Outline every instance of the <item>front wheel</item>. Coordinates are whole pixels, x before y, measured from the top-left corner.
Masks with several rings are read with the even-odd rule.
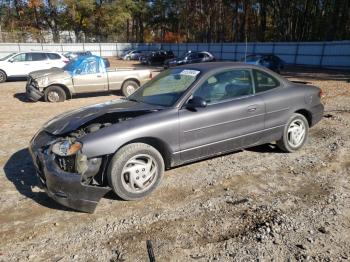
[[[7,78],[7,76],[5,72],[1,70],[0,71],[0,83],[6,82]]]
[[[116,153],[112,159],[108,169],[107,175],[109,184],[113,189],[114,192],[121,198],[125,200],[137,200],[145,197],[155,190],[161,181],[164,174],[164,162],[160,153],[153,147],[147,144],[141,143],[133,143],[125,146]]]
[[[66,100],[66,94],[64,90],[59,86],[51,86],[47,88],[44,93],[45,101],[48,102],[54,102],[52,103],[58,102],[62,102]]]
[[[138,83],[132,80],[127,80],[129,81],[124,82],[122,88],[122,92],[125,97],[129,96],[130,95],[136,91],[139,87]]]
[[[307,119],[302,115],[297,113],[294,113],[290,118],[287,123],[284,129],[283,136],[278,142],[277,140],[277,146],[282,150],[286,152],[294,152],[300,149],[305,143],[308,137],[309,127]]]

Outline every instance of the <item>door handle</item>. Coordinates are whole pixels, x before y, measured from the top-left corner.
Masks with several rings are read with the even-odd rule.
[[[247,111],[250,112],[254,112],[257,108],[257,106],[255,105],[251,105],[253,106],[249,106]]]
[[[23,64],[26,65],[31,65],[29,64]]]
[[[98,78],[101,78],[103,76],[101,75],[97,75]]]

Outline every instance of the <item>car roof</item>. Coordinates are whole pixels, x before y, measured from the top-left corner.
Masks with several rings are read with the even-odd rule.
[[[190,64],[182,65],[175,68],[184,68],[189,69],[198,70],[202,72],[206,72],[215,71],[219,69],[232,68],[252,68],[262,70],[262,67],[248,64],[240,62],[232,62],[226,61],[228,62],[213,62],[207,63],[209,62],[203,63]]]

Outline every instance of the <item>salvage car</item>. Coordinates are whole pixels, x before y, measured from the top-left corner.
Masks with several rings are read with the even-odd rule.
[[[165,61],[168,59],[174,58],[175,57],[173,52],[171,51],[157,50],[159,51],[154,51],[146,55],[142,56],[140,56],[139,60],[141,64],[150,65],[156,65],[158,64],[163,65],[164,61]]]
[[[189,51],[177,58],[167,59],[169,60],[164,61],[164,69],[166,69],[170,67],[173,67],[185,64],[201,63],[206,62],[212,62],[216,60],[214,56],[211,53],[204,51],[197,52]]]
[[[143,54],[142,51],[138,50],[130,50],[126,52],[120,57],[123,60],[128,60],[126,61],[133,60],[139,60],[139,57]]]
[[[143,69],[132,69],[128,68],[120,69],[110,69],[104,59],[98,56],[84,56],[72,61],[62,68],[54,68],[36,71],[30,73],[26,85],[26,93],[28,98],[33,101],[37,101],[43,98],[48,102],[61,102],[71,97],[76,94],[83,93],[100,92],[121,90],[124,96],[130,95],[141,85],[147,81],[152,77],[152,71]]]
[[[304,145],[311,127],[321,120],[324,108],[321,102],[322,91],[318,87],[290,82],[272,71],[257,66],[228,62],[217,62],[181,66],[164,71],[126,98],[85,107],[56,117],[45,124],[35,135],[30,143],[30,152],[41,183],[52,198],[63,205],[85,212],[93,212],[100,198],[112,189],[121,198],[127,200],[136,200],[144,198],[157,188],[161,181],[165,170],[173,167],[245,148],[276,141],[277,146],[285,152],[294,152]]]
[[[270,54],[253,54],[242,58],[241,61],[250,64],[258,65],[269,68],[271,70],[276,71],[274,72],[280,73],[283,68],[284,70],[285,63],[281,58],[276,55]]]

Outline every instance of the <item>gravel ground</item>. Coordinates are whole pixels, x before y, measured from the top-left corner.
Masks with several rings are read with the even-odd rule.
[[[264,145],[173,169],[167,172],[160,188],[148,198],[137,202],[120,201],[112,193],[102,199],[94,214],[87,214],[71,211],[50,200],[43,191],[36,186],[35,172],[27,148],[30,139],[43,123],[59,113],[82,106],[117,98],[116,94],[101,94],[97,96],[82,96],[57,104],[28,102],[23,94],[25,82],[11,82],[0,84],[0,193],[0,261],[148,261],[146,241],[150,240],[157,261],[311,261],[350,261],[350,121],[350,85],[348,75],[333,78],[335,72],[303,72],[289,70],[287,74],[309,82],[322,88],[326,95],[324,100],[326,111],[323,120],[311,130],[309,141],[301,151],[291,154],[282,153],[272,145]]]

